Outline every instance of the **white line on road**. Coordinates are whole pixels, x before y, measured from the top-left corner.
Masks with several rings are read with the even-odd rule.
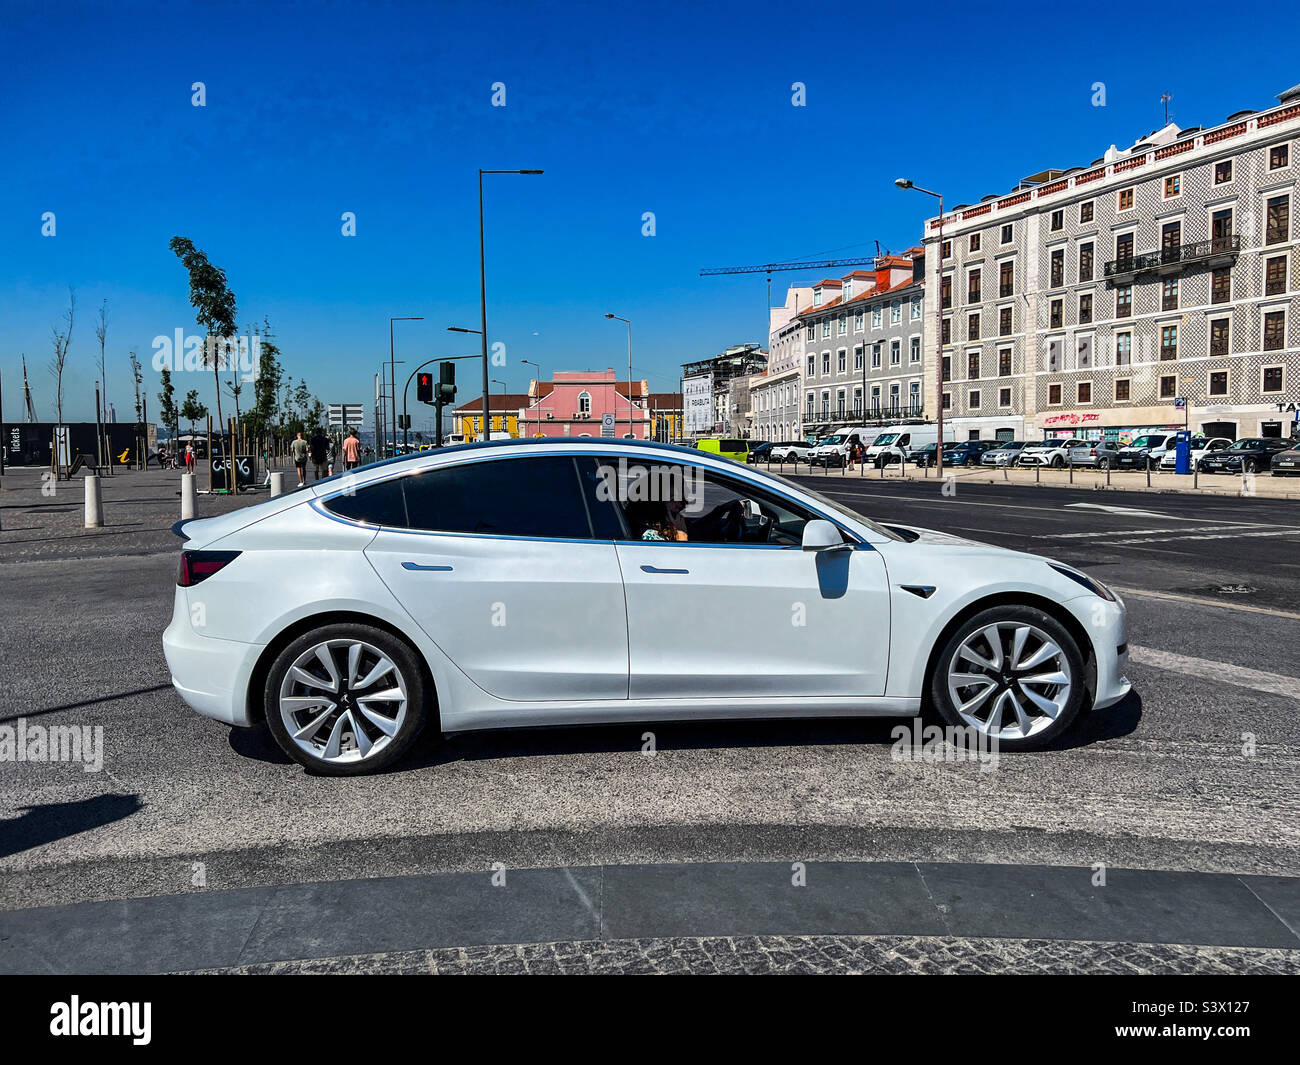
[[[1168,535],[1171,530],[1167,527],[1148,529],[1091,530],[1083,532],[1037,534],[1036,539],[1075,539],[1121,535],[1125,536]],[[1178,535],[1183,536],[1191,534],[1217,532],[1232,532],[1240,527],[1235,526],[1215,525],[1178,529]]]
[[[1124,597],[1146,598],[1178,602],[1229,610],[1261,614],[1295,620],[1300,620],[1300,614],[1275,608],[1255,606],[1247,604],[1231,603],[1205,597],[1190,596],[1176,593],[1114,585],[1110,585]]]
[[[1070,508],[1078,508],[1094,510],[1117,514],[1158,518],[1164,516],[1157,512],[1135,508],[1103,504],[1075,502],[1065,505]]]
[[[1156,649],[1133,646],[1130,650],[1130,659],[1137,663],[1266,693],[1300,699],[1300,679],[1225,663],[1187,656]]]

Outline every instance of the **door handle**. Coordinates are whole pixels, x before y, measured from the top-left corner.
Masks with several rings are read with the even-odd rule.
[[[689,569],[673,568],[660,568],[649,565],[641,565],[642,572],[657,574],[689,574]]]
[[[453,570],[453,567],[448,565],[427,565],[405,560],[402,564],[402,568],[409,571],[431,571],[448,572]]]

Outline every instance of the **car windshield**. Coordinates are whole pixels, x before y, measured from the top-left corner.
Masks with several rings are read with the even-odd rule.
[[[1067,446],[1071,441],[1067,438],[1059,438],[1048,440],[1043,442],[1040,446],[1046,448],[1058,448]]]
[[[830,444],[838,444],[843,442],[846,438],[840,434],[835,434],[829,437],[828,437],[825,443]]]
[[[1226,450],[1243,450],[1252,449],[1259,445],[1259,440],[1249,439],[1244,439],[1236,441]]]
[[[888,445],[894,443],[898,435],[897,433],[885,433],[877,436],[873,443],[876,446]]]
[[[777,473],[756,471],[760,475],[779,482],[786,487],[815,499],[824,510],[862,524],[869,528],[875,533],[896,541],[906,542],[904,538],[865,515],[827,497],[803,484],[796,483]]]
[[[1160,446],[1165,442],[1166,437],[1162,435],[1144,435],[1134,440],[1130,446],[1136,448],[1151,448]]]

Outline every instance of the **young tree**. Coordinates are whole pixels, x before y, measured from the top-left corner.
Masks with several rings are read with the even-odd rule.
[[[171,378],[170,369],[164,365],[160,377],[161,390],[157,396],[159,403],[159,418],[162,425],[169,426],[172,430],[173,438],[178,434],[178,422],[179,414],[175,399],[175,393]]]
[[[191,435],[195,433],[195,423],[208,415],[208,407],[199,401],[197,390],[190,390],[187,394],[184,402],[179,410],[180,417],[188,421]]]
[[[99,366],[100,370],[101,400],[107,421],[108,399],[106,385],[106,298],[101,305],[94,331],[100,347]],[[140,421],[138,387],[137,383],[137,422]]]
[[[129,358],[134,386],[134,400],[135,418],[137,426],[137,431],[141,431],[143,423],[143,412],[141,392],[142,376],[141,365],[134,348],[129,353]]]
[[[233,340],[237,331],[236,318],[236,297],[229,291],[225,272],[211,263],[203,252],[195,247],[190,239],[175,236],[168,245],[189,273],[190,285],[190,302],[196,310],[196,322],[206,330],[204,353],[205,365],[210,363],[214,371],[218,431],[224,433],[221,404],[221,349],[225,346],[214,341]]]
[[[69,286],[69,310],[64,316],[67,330],[61,330],[57,325],[52,328],[52,339],[54,354],[48,369],[56,382],[56,415],[58,423],[63,423],[63,380],[72,332],[75,313],[75,290]]]

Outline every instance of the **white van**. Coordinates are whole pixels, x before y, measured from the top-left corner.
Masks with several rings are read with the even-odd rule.
[[[938,429],[936,425],[921,423],[890,426],[880,430],[867,448],[867,462],[877,467],[899,462],[904,455],[910,460],[912,454],[927,445],[938,443]],[[945,444],[954,440],[952,430],[945,425]]]
[[[861,443],[865,449],[880,431],[863,427],[853,427],[839,430],[825,439],[812,450],[809,460],[811,464],[820,464],[828,466],[837,466],[845,464],[855,445]]]

